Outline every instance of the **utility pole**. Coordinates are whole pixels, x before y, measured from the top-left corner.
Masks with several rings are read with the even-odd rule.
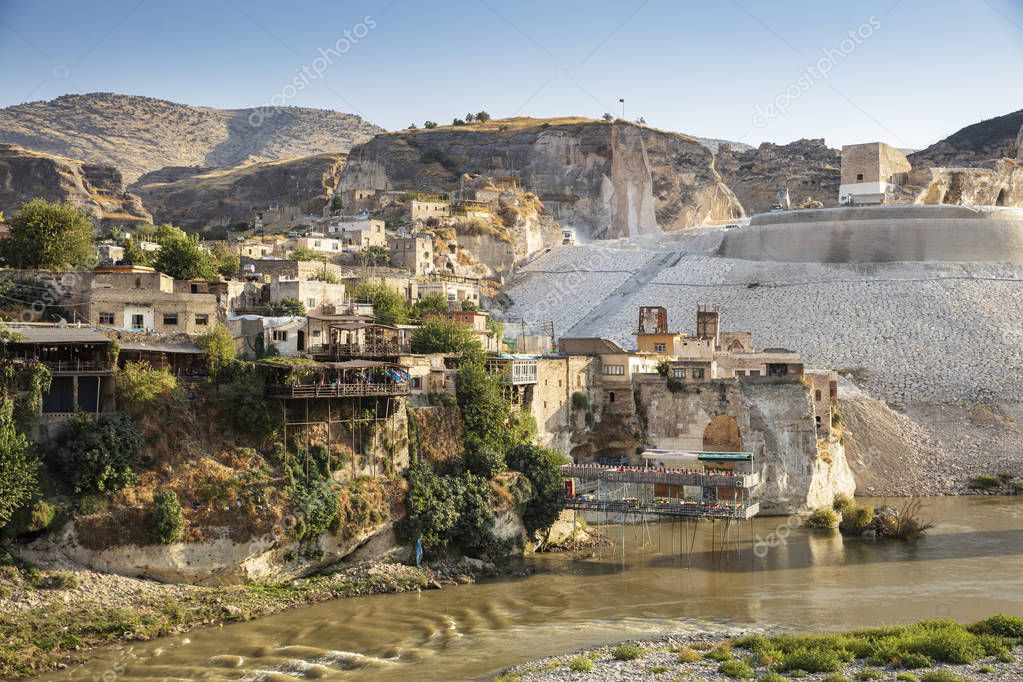
[[[619,98],[619,103],[621,103],[621,107],[622,111],[621,117],[624,122],[625,118],[625,102],[624,98]]]

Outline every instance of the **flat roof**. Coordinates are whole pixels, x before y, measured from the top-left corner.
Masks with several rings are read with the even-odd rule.
[[[121,342],[120,345],[121,350],[136,351],[148,351],[168,353],[178,353],[199,354],[203,353],[202,349],[197,345],[193,343],[157,343]]]
[[[112,343],[110,339],[94,329],[86,327],[38,327],[28,326],[22,327],[8,326],[7,330],[20,336],[18,340],[12,343],[28,343],[32,344],[43,343],[55,344],[70,343]]]

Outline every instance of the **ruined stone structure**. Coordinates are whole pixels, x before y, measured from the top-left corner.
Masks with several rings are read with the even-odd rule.
[[[852,205],[875,204],[885,203],[886,197],[905,181],[905,176],[911,169],[910,163],[902,152],[884,143],[874,142],[843,146],[841,157],[841,183],[839,189],[839,203]]]

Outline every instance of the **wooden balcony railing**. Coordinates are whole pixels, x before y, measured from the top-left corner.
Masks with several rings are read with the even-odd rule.
[[[410,394],[410,385],[406,383],[346,383],[299,385],[272,385],[267,388],[267,397],[290,399],[336,398],[351,397],[381,397],[404,396]]]

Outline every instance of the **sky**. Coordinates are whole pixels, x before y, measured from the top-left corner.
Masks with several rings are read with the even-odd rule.
[[[622,115],[631,120],[641,117],[652,127],[755,144],[823,137],[830,146],[879,140],[904,148],[922,148],[966,125],[1023,108],[1023,0],[890,0],[838,3],[831,0],[621,0],[617,2],[540,0],[440,0],[429,3],[406,0],[337,0],[330,2],[239,0],[109,0],[95,1],[0,0],[0,107],[76,93],[109,92],[150,96],[187,104],[232,108],[283,104],[349,111],[385,128],[396,129],[430,120],[446,123],[469,112],[487,110],[494,118]]]

